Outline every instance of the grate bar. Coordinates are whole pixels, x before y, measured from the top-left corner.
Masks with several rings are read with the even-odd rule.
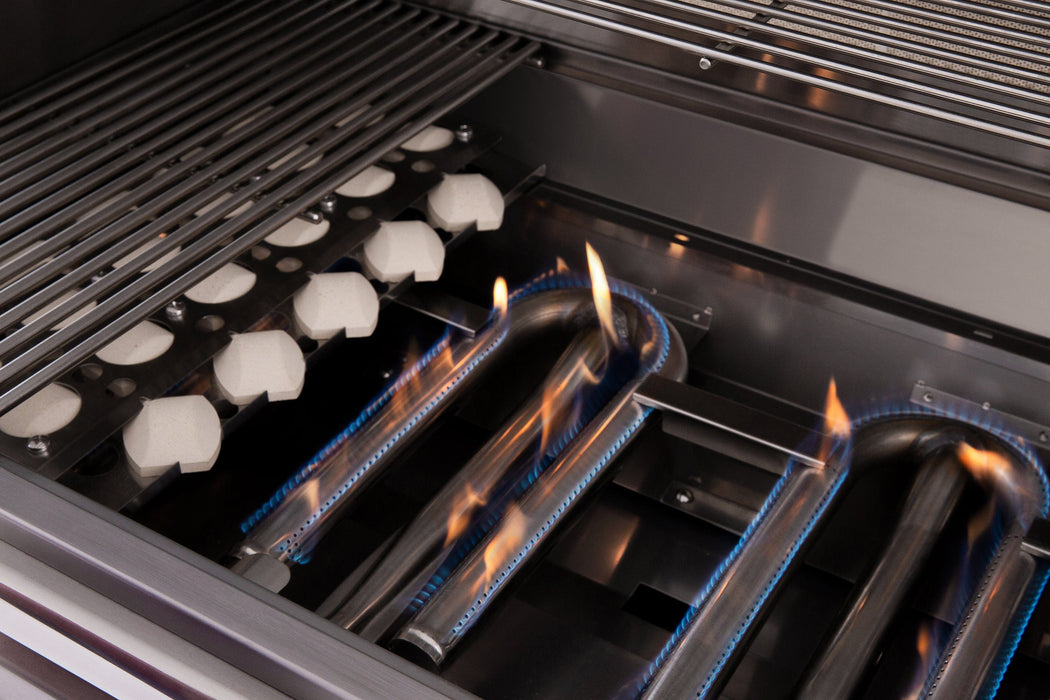
[[[465,101],[538,50],[538,44],[434,13],[380,0],[353,6],[376,14],[363,16],[371,29],[363,40],[361,24],[335,39],[308,67],[285,62],[263,81],[266,89],[249,92],[249,86],[226,96],[223,107],[211,106],[191,139],[180,140],[185,130],[174,129],[153,146],[168,149],[148,160],[140,148],[99,168],[107,175],[90,172],[92,195],[73,201],[85,189],[74,184],[59,192],[61,210],[23,232],[18,244],[23,251],[36,240],[48,248],[47,252],[29,251],[18,262],[0,265],[0,276],[13,281],[0,291],[0,326],[7,329],[67,291],[89,282],[71,297],[0,340],[0,385],[8,389],[0,398],[0,413],[29,396],[283,225],[437,117]],[[135,187],[73,226],[59,227],[60,221],[122,186]],[[168,235],[128,264],[109,271],[112,262],[155,238],[160,232]],[[92,301],[98,305],[57,332],[47,329]],[[265,103],[273,107],[237,130],[230,129]],[[56,258],[26,275],[31,264],[65,248]],[[161,158],[171,154],[192,154],[175,165]],[[165,161],[172,166],[154,179],[145,179]],[[150,272],[145,268],[172,253],[175,257]],[[189,216],[209,204],[215,205],[190,220]],[[252,206],[230,218],[224,218],[246,204]],[[51,209],[36,209],[37,218]]]
[[[675,0],[647,0],[648,4],[671,9],[705,18],[726,21],[773,36],[833,51],[856,58],[876,60],[889,66],[978,88],[1050,106],[1050,95],[1045,94],[963,73],[881,53],[762,22],[744,19],[725,13],[684,4]],[[1005,115],[1050,126],[1050,118],[1043,114],[1034,113],[951,93],[926,86],[921,88],[912,86],[911,89],[938,97],[997,111]],[[810,57],[809,61],[827,68],[833,68],[846,73],[855,73],[864,77],[871,77],[870,72],[860,73],[861,69]],[[799,58],[799,52],[782,50],[788,57]],[[760,42],[755,41],[748,42],[735,41],[755,48]],[[775,10],[771,8],[762,12],[773,17]],[[677,26],[672,20],[664,20],[671,26]],[[883,81],[897,80],[886,76]],[[897,87],[905,87],[899,81]],[[605,4],[594,2],[598,7]]]
[[[916,92],[925,95],[1045,126],[1050,126],[1050,118],[1045,115],[962,93],[955,92],[891,75],[877,72],[842,62],[810,55],[803,52],[740,36],[719,30],[707,28],[604,0],[577,0],[580,4],[603,10],[617,12],[629,17],[645,20],[672,28],[691,32],[710,39],[731,42],[736,45],[807,63],[824,69]],[[670,4],[667,0],[651,0],[655,5]],[[879,54],[867,51],[868,57],[879,58]],[[829,80],[830,84],[839,84]]]
[[[13,149],[0,145],[0,157],[4,157],[0,170],[0,196],[6,196],[20,187],[21,183],[91,151],[155,115],[160,116],[159,123],[173,119],[163,111],[189,101],[187,107],[200,105],[199,92],[209,85],[235,75],[238,71],[267,55],[269,51],[294,39],[328,20],[346,6],[358,0],[348,0],[342,6],[304,24],[273,44],[271,37],[288,31],[285,27],[264,25],[265,31],[223,44],[222,50],[202,46],[208,58],[190,69],[169,72],[170,76],[126,101],[114,104],[65,130],[55,137],[43,140],[37,145],[11,156],[4,153]],[[308,7],[291,16],[295,19],[314,13]],[[17,146],[30,137],[21,136],[12,142]],[[149,102],[158,97],[160,102]],[[265,18],[256,21],[263,24]]]
[[[11,124],[0,129],[0,157],[8,158],[14,154],[23,153],[38,143],[36,153],[45,148],[56,149],[104,122],[115,109],[138,105],[163,92],[171,84],[175,84],[200,73],[221,59],[215,54],[217,42],[223,44],[222,56],[250,46],[251,30],[257,28],[267,35],[276,30],[271,23],[275,15],[284,11],[282,7],[255,18],[231,31],[217,32],[212,42],[191,45],[181,53],[182,70],[173,75],[168,62],[118,86],[112,91],[81,102],[73,109],[57,118],[27,129],[19,123]],[[202,56],[209,57],[204,62],[196,65],[190,63]],[[169,76],[167,80],[157,84],[158,77]],[[300,10],[299,15],[310,10]],[[4,166],[10,166],[5,159]],[[188,65],[194,66],[187,70]]]
[[[213,183],[213,173],[240,165],[228,178],[236,182],[255,174],[302,142],[302,134],[293,132],[303,124],[315,124],[306,136],[314,137],[329,129],[331,119],[315,119],[345,98],[337,92],[290,120],[299,104],[345,80],[342,75],[336,74],[294,103],[287,105],[237,139],[246,142],[235,151],[185,181],[183,190],[169,188],[168,181],[174,184],[183,180],[182,175],[192,170],[193,162],[188,161],[150,183],[147,192],[160,194],[147,207],[134,212],[59,255],[40,269],[39,277],[56,280],[45,289],[0,315],[0,329],[4,330],[92,276],[124,255],[126,251],[112,246],[94,258],[86,257],[133,231],[135,241],[140,245],[176,227],[164,240],[141,258],[146,265],[153,262],[229,211],[244,203],[251,203],[251,194],[262,190],[271,179],[261,178],[249,188],[243,188],[226,202],[196,219],[192,225],[178,226],[179,222],[224,194],[228,194],[229,180]],[[451,21],[422,40],[419,34],[437,20],[430,15],[420,25],[369,59],[380,66],[343,86],[350,92],[423,52],[455,26]],[[108,275],[91,288],[96,298],[84,298],[90,302],[133,276],[137,271],[122,269]],[[8,305],[35,285],[34,280],[23,277],[0,292],[0,308]],[[344,118],[363,108],[371,96],[366,94],[341,107],[339,117]],[[201,185],[211,186],[150,222],[154,214],[175,203]],[[402,23],[395,23],[363,44],[365,50],[387,38]],[[61,234],[55,246],[75,240],[77,226]],[[270,143],[279,138],[284,138],[276,149],[260,146],[262,142]],[[42,329],[48,328],[46,318],[35,324]],[[61,318],[61,309],[56,309],[48,316]],[[70,311],[79,307],[75,300],[70,300]],[[114,211],[122,209],[119,202],[110,206]],[[147,226],[139,231],[135,227],[147,222]],[[419,11],[413,11],[406,19],[417,16]],[[65,275],[60,272],[71,267],[75,268]],[[262,131],[272,124],[277,130]],[[0,340],[0,357],[5,351]],[[194,160],[207,157],[202,152]],[[337,138],[331,134],[326,143]]]
[[[861,0],[858,4],[885,11],[895,12],[968,30],[1041,46],[1050,46],[1050,38],[1036,33],[1013,29],[990,22],[986,22],[952,14],[934,11],[888,0]],[[1011,21],[1016,21],[1050,27],[1050,22],[1030,15],[1018,15]],[[985,6],[973,6],[980,8],[977,12],[985,11],[992,9]],[[942,2],[945,6],[950,3]]]
[[[844,23],[803,14],[783,7],[769,6],[749,0],[719,0],[720,5],[756,12],[768,17],[787,21],[831,34],[850,36],[863,41],[891,46],[916,54],[962,64],[987,72],[1007,74],[1021,80],[1050,85],[1050,74],[1042,73],[1001,61],[997,61],[881,33],[876,34]],[[791,0],[787,5],[810,6],[819,8],[830,13],[840,7],[815,1],[808,3]],[[679,9],[689,12],[691,8],[679,2],[673,4]],[[914,33],[923,25],[908,25],[907,30]],[[1042,61],[1048,57],[1030,53],[1031,58]],[[872,15],[866,21],[874,23],[879,21],[878,16]]]
[[[229,25],[260,10],[259,5],[251,0],[236,0],[209,12],[184,25],[171,34],[153,39],[136,48],[121,52],[82,71],[76,72],[32,92],[15,97],[0,108],[0,124],[15,131],[22,129],[59,112],[67,105],[81,103],[86,96],[117,83],[147,66],[156,64],[172,56],[177,56],[189,46],[200,41],[203,27],[208,34],[223,31]],[[219,18],[225,13],[235,13],[224,19]],[[0,133],[5,137],[9,133],[5,131]]]
[[[355,22],[361,13],[379,6],[381,0],[373,0],[351,14],[348,18],[354,28],[320,53],[308,51],[300,61],[288,61],[290,54],[276,51],[271,61],[260,64],[259,76],[276,66],[285,66],[269,75],[269,82],[279,84],[277,88],[253,83],[198,113],[189,113],[170,130],[164,132],[129,151],[118,143],[112,148],[116,152],[126,151],[121,157],[92,169],[80,161],[24,188],[13,197],[0,202],[0,216],[15,214],[4,222],[4,229],[16,231],[58,208],[76,201],[76,205],[61,210],[54,216],[0,244],[0,260],[21,250],[65,225],[77,212],[89,211],[126,191],[128,187],[154,174],[160,163],[181,158],[198,164],[207,158],[192,155],[192,151],[251,117],[274,100],[307,88],[324,74],[314,66],[327,54],[345,49],[335,59],[322,63],[321,68],[337,70],[348,57],[355,57],[361,50],[350,44],[373,25],[396,11],[396,7],[386,7],[363,22]],[[88,197],[78,201],[78,197],[151,155],[155,155]],[[210,122],[245,97],[255,94],[260,95],[208,127]],[[74,240],[91,229],[84,221],[79,221],[64,238]],[[61,246],[50,243],[24,262],[35,262]],[[122,213],[143,200],[130,201],[122,197],[119,206],[106,209]],[[342,31],[347,23],[337,22],[319,36]],[[93,216],[87,217],[94,222],[108,221],[112,218]],[[0,281],[10,278],[0,264]],[[66,183],[72,184],[56,194],[53,189]],[[201,155],[212,156],[217,149],[213,147]],[[171,177],[164,177],[163,184],[176,183]],[[318,94],[313,88],[309,95]],[[167,147],[166,151],[154,152]]]
[[[979,50],[1045,65],[1048,57],[1044,54],[1008,44],[991,42],[964,34],[954,33],[917,23],[889,17],[870,11],[859,10],[818,0],[789,0],[792,6],[803,7],[878,26],[887,30],[905,32],[914,35],[919,35],[942,42],[970,47]]]
[[[993,101],[984,97],[938,87],[916,80],[816,56],[767,41],[761,41],[604,0],[575,0],[576,7],[557,6],[546,0],[507,0],[517,4],[613,31],[673,47],[702,57],[701,69],[715,61],[749,68],[817,87],[1044,148],[1050,148],[1049,117],[1033,110]],[[720,41],[761,52],[762,61],[627,23],[624,18],[694,34],[709,40]],[[774,57],[785,58],[813,68],[814,73],[773,63]],[[886,87],[930,98],[932,103],[895,95]],[[874,61],[886,59],[884,54],[869,52],[868,58]],[[864,85],[845,82],[843,76],[858,79]],[[1012,125],[1008,120],[1025,121],[1029,126]],[[591,12],[612,13],[617,19]]]

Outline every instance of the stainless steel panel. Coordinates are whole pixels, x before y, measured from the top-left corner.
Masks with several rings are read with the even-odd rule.
[[[783,256],[786,262],[797,259],[1043,337],[1050,337],[1050,320],[1039,302],[1048,294],[1044,262],[1050,259],[1049,212],[638,98],[546,72],[522,68],[471,103],[468,115],[485,124],[500,124],[508,151],[546,162],[550,179],[745,242]]]
[[[215,564],[75,495],[67,490],[15,467],[0,470],[0,538],[49,566],[112,599],[224,661],[254,674],[260,680],[293,697],[413,698],[470,697],[463,692],[384,651],[243,580]]]

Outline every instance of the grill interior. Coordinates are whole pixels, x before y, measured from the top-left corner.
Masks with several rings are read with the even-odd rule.
[[[410,5],[386,0],[204,3],[164,34],[148,33],[0,103],[0,527],[0,540],[244,675],[293,697],[678,698],[1038,698],[1050,693],[1050,490],[1041,463],[1050,448],[1050,325],[1020,289],[1034,289],[1048,200],[1034,196],[1050,144],[1050,14],[1042,2],[965,0],[454,0]],[[127,437],[147,406],[186,396],[214,411],[221,434],[217,462],[196,474],[176,463],[141,474]],[[259,394],[239,404],[221,385],[218,359],[242,337],[277,330],[307,368],[298,398]],[[375,330],[357,337],[308,335],[293,299],[320,274],[362,272],[381,309]],[[443,262],[439,279],[382,281],[365,248],[386,222],[435,227]],[[66,637],[156,691],[178,695],[206,673],[129,646],[118,654],[90,634],[92,609],[67,608]],[[448,177],[487,179],[502,197],[502,225],[442,223],[432,199]],[[66,425],[39,436],[3,432],[3,420],[56,385],[78,399]],[[161,355],[128,366],[106,360],[106,348],[149,321],[171,338]],[[990,219],[1027,248],[1016,266],[981,251],[1006,246],[978,228]],[[351,197],[341,187],[374,164],[393,176],[388,190]],[[0,601],[51,625],[21,580],[0,587]],[[227,273],[243,281],[239,295],[203,302],[196,292]],[[445,139],[429,151],[406,142],[427,132]],[[150,426],[173,442],[189,439],[169,423]],[[953,163],[982,169],[945,176]]]
[[[394,3],[352,2],[330,6],[234,5],[213,12],[170,35],[9,103],[3,111],[0,215],[6,219],[0,248],[4,339],[0,343],[1,410],[13,406],[120,335],[320,201],[343,182],[532,54],[537,46],[499,32]],[[89,305],[89,310],[54,333],[48,330]],[[147,269],[170,253],[173,257],[154,269]],[[125,264],[119,261],[136,249],[141,251]]]

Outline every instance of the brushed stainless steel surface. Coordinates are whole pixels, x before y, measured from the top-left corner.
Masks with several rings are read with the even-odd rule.
[[[667,412],[677,413],[693,421],[709,425],[717,432],[726,432],[754,443],[761,449],[776,453],[776,457],[766,457],[755,460],[759,466],[769,465],[771,471],[782,473],[784,457],[811,467],[822,467],[825,463],[819,456],[800,452],[797,446],[803,443],[804,434],[798,426],[792,425],[774,416],[763,416],[762,422],[757,422],[752,411],[709,393],[701,391],[682,383],[671,382],[658,376],[647,378],[636,393],[635,400],[643,405]],[[711,419],[712,414],[717,415],[718,419]]]
[[[637,430],[650,412],[633,399],[639,384],[654,370],[644,366],[639,375],[628,382],[514,506],[521,518],[505,516],[485,537],[447,579],[438,585],[436,592],[428,595],[415,616],[396,636],[397,641],[415,646],[436,664],[440,664],[506,588],[516,573],[522,569],[586,494],[596,488],[610,471],[606,468],[622,447],[637,435]],[[682,379],[687,369],[684,349],[676,332],[671,329],[667,361],[654,372],[672,379]],[[490,545],[494,544],[500,560],[493,562],[490,557]]]
[[[178,121],[179,113],[165,110],[182,93],[170,90],[172,80],[190,80],[181,90],[196,93],[181,110],[204,108],[212,94],[192,80],[198,72],[213,69],[227,108],[240,117],[253,116],[251,100],[283,75],[265,75],[270,64],[303,52],[296,33],[339,36],[340,18],[348,26],[363,13],[378,10],[374,22],[401,11],[401,23],[414,19],[421,11],[369,3],[298,7],[278,22],[263,13],[240,28],[245,36],[214,51],[198,48],[208,58],[190,72],[166,69],[173,77],[129,98],[119,90],[101,93],[108,99],[85,121],[63,115],[73,132],[112,121],[111,125],[82,139],[68,129],[51,134],[55,121],[38,128],[30,121],[25,144],[40,143],[22,151],[22,129],[7,141],[22,159],[48,158],[7,177],[9,214],[23,208],[29,191],[36,199],[86,173],[77,170],[94,164],[106,171],[106,184],[85,201],[103,201],[108,194],[120,198],[81,224],[47,237],[70,222],[55,215],[24,230],[12,225],[0,246],[9,253],[25,252],[17,263],[9,261],[4,269],[10,282],[4,290],[8,303],[21,299],[4,316],[5,328],[90,278],[88,286],[0,341],[4,361],[0,376],[6,387],[0,407],[9,407],[102,345],[330,193],[338,185],[446,111],[468,99],[536,50],[537,46],[465,23],[423,16],[414,30],[426,30],[423,42],[405,33],[402,46],[387,42],[334,72],[311,66],[330,87],[301,114],[290,105],[271,113],[231,133],[234,113],[208,126],[221,137],[183,163],[171,162],[158,181],[141,181],[161,163],[146,164],[163,143],[177,156],[193,148],[175,138],[196,126]],[[157,235],[164,239],[127,265],[92,278],[124,253],[119,238],[132,245],[152,243]],[[43,337],[54,322],[95,301],[101,303],[58,333]],[[87,204],[71,205],[68,191],[65,200],[45,197],[40,206],[86,213]],[[72,170],[62,165],[109,135],[120,140],[77,161]],[[165,187],[208,157],[214,161],[186,181]],[[260,201],[230,221],[221,220],[256,195]],[[127,162],[139,166],[129,180],[112,179]],[[137,279],[145,266],[170,253],[176,257]],[[419,62],[428,44],[451,32],[453,39],[440,44]],[[298,77],[300,92],[317,93],[320,87]],[[182,219],[210,203],[217,205],[187,224]],[[284,30],[285,43],[269,46],[266,36]],[[218,118],[222,112],[212,105],[197,120]],[[48,264],[43,258],[69,244],[76,244]],[[144,145],[136,142],[166,129],[172,130]],[[45,262],[46,272],[26,273],[37,262]],[[140,230],[133,228],[155,214],[157,218]],[[382,29],[363,44],[379,43]],[[62,350],[61,359],[49,363],[47,356]],[[291,156],[273,168],[265,167],[284,155]],[[219,246],[227,237],[240,235],[231,245]],[[296,66],[285,65],[283,74],[294,75]],[[139,146],[131,153],[119,155],[127,145]],[[72,263],[75,269],[68,275],[57,274]],[[238,61],[252,67],[238,74]],[[190,198],[169,210],[170,205],[189,194]],[[227,151],[250,138],[252,144]],[[82,182],[70,186],[84,194]],[[135,183],[132,194],[120,189]],[[134,129],[144,118],[149,126]]]
[[[250,672],[265,683],[293,697],[412,698],[470,697],[464,692],[382,650],[241,579],[217,565],[65,489],[12,465],[0,471],[0,538],[48,566],[111,599],[227,663]]]
[[[883,634],[922,568],[954,509],[966,483],[967,476],[951,452],[956,445],[950,444],[925,459],[911,487],[894,531],[876,566],[852,601],[852,605],[800,690],[799,697],[814,700],[849,697],[867,668]]]
[[[1050,224],[1050,213],[963,188],[641,99],[542,71],[522,69],[473,102],[468,113],[479,123],[502,125],[507,151],[544,159],[551,179],[639,209],[653,212],[764,249],[790,263],[799,260],[1042,337],[1050,336],[1050,324],[1035,300],[1046,296],[1044,260],[1050,258],[1050,244],[1043,233]],[[1009,270],[1010,274],[991,274],[991,270]]]
[[[573,340],[544,380],[541,387],[442,489],[398,538],[350,599],[329,619],[371,641],[377,641],[389,628],[422,586],[438,569],[449,545],[461,534],[451,531],[454,526],[466,529],[475,508],[489,502],[497,485],[537,439],[560,422],[572,423],[570,413],[583,384],[598,374],[607,351],[599,331],[593,328],[584,330]]]
[[[644,698],[706,697],[723,681],[725,665],[741,637],[746,634],[755,618],[782,577],[785,569],[834,494],[842,475],[843,465],[836,462],[841,455],[833,455],[830,463],[820,468],[800,466],[785,475],[782,487],[774,503],[760,518],[746,546],[730,559],[704,592],[707,596],[694,602],[691,609],[692,617],[672,638],[647,675],[640,689]]]
[[[1009,623],[1017,613],[1037,571],[1036,559],[1021,550],[1021,539],[1014,531],[1006,537],[981,584],[981,589],[971,602],[960,630],[953,635],[950,648],[925,687],[925,698],[935,699],[971,700],[982,696],[987,678],[1009,631]]]
[[[56,663],[118,697],[165,697],[171,694],[189,698],[219,697],[276,699],[285,696],[244,672],[217,659],[64,575],[6,544],[0,543],[0,568],[3,572],[2,599],[6,632]]]

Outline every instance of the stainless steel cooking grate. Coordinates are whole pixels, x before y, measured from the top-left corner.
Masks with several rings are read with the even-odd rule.
[[[1050,147],[1050,13],[1045,4],[1021,0],[1010,2],[895,0],[575,0],[556,3],[545,0],[508,0],[524,6],[680,49],[700,57],[700,69],[709,70],[720,62],[759,71],[817,88],[809,106],[820,110],[827,100],[818,94],[840,94],[1045,148]]]
[[[0,108],[0,326],[0,413],[33,393],[306,210],[417,131],[487,86],[537,50],[538,45],[505,33],[386,0],[355,0],[324,3],[234,2],[201,17],[190,25],[47,85]]]

